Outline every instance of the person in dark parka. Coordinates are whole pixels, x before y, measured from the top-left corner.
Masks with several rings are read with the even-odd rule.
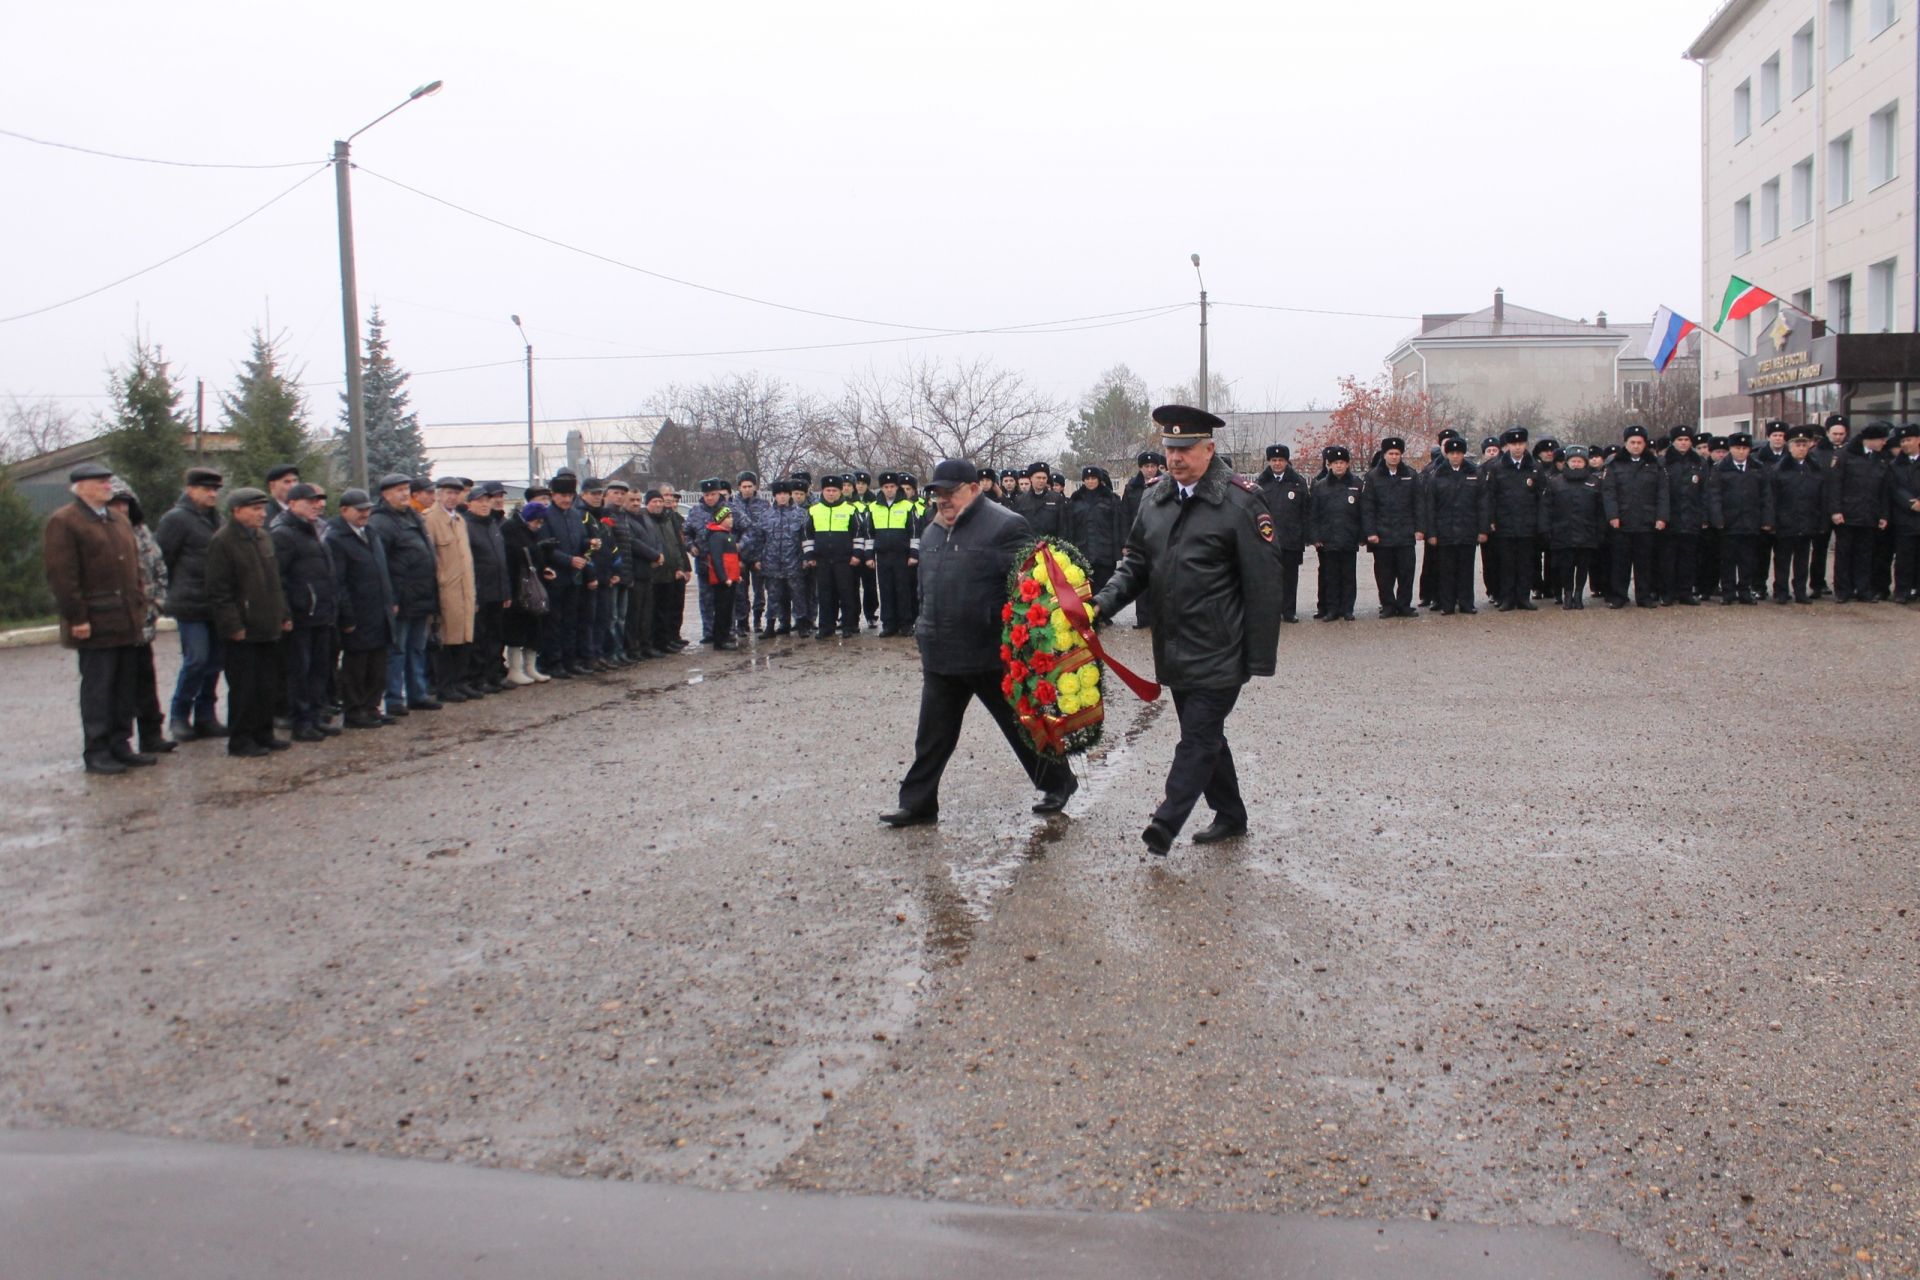
[[[240,487],[228,498],[229,520],[209,544],[206,565],[208,601],[217,631],[223,637],[230,706],[228,752],[232,756],[259,757],[292,744],[273,735],[274,710],[285,681],[281,640],[292,628],[273,542],[264,528],[270,498],[263,490]]]
[[[1034,752],[1002,690],[1001,616],[1014,554],[1034,536],[1023,516],[982,496],[975,464],[948,458],[936,466],[926,488],[935,505],[922,533],[919,575],[921,608],[914,628],[923,674],[914,759],[900,786],[897,808],[880,815],[881,822],[896,828],[938,822],[940,777],[957,746],[966,709],[975,699],[985,707],[1042,797],[1033,807],[1042,814],[1062,811],[1078,784],[1064,759]]]
[[[1631,577],[1634,601],[1642,608],[1657,608],[1658,600],[1654,581],[1655,537],[1666,528],[1670,512],[1667,482],[1659,463],[1648,447],[1649,437],[1645,428],[1634,424],[1623,432],[1624,449],[1608,465],[1603,487],[1608,526],[1613,532],[1613,564],[1608,586],[1611,590],[1610,607],[1624,607]]]
[[[1851,437],[1850,423],[1846,415],[1832,412],[1824,421],[1822,439],[1815,443],[1811,459],[1824,476],[1836,466]],[[1830,594],[1829,565],[1831,548],[1836,526],[1831,522],[1830,513],[1813,542],[1809,592],[1815,600]]]
[[[219,527],[219,493],[224,481],[220,472],[199,467],[187,469],[184,487],[174,506],[162,515],[153,531],[165,563],[169,582],[164,611],[176,621],[182,661],[171,700],[169,732],[176,741],[225,736],[226,730],[217,717],[217,696],[222,667],[219,636],[213,630],[205,598],[204,565],[206,547]]]
[[[1833,586],[1836,603],[1873,601],[1872,564],[1877,532],[1887,527],[1891,518],[1892,487],[1890,474],[1879,452],[1889,434],[1885,424],[1872,424],[1862,429],[1858,438],[1836,452],[1832,468],[1827,473],[1827,505],[1835,539]]]
[[[74,501],[61,507],[49,519],[43,532],[42,553],[46,580],[59,616],[62,646],[78,651],[84,766],[89,773],[122,774],[130,767],[153,766],[157,756],[135,751],[132,742],[137,712],[137,648],[142,643],[146,604],[136,537],[127,516],[111,510],[112,472],[101,463],[82,463],[68,473]]]
[[[1368,473],[1361,497],[1362,531],[1373,560],[1375,581],[1380,601],[1381,618],[1414,618],[1413,599],[1416,549],[1424,539],[1423,518],[1425,511],[1424,485],[1418,473],[1405,460],[1405,441],[1390,436],[1381,442],[1381,459]]]
[[[1351,452],[1344,446],[1332,446],[1324,452],[1326,467],[1310,488],[1308,535],[1314,545],[1321,570],[1321,598],[1317,621],[1352,621],[1357,593],[1356,553],[1364,538],[1360,505],[1364,491],[1363,481],[1351,471]]]
[[[516,686],[507,679],[509,674],[504,661],[506,615],[512,604],[512,582],[502,523],[497,516],[496,505],[505,501],[505,486],[497,482],[487,482],[474,488],[463,514],[474,571],[475,623],[463,683],[498,693]]]
[[[1823,528],[1831,528],[1825,508],[1825,473],[1812,457],[1814,446],[1821,437],[1820,428],[1810,424],[1789,430],[1786,456],[1772,471],[1775,520],[1775,540],[1774,599],[1776,603],[1811,603],[1809,576],[1814,536]]]
[[[1122,527],[1122,506],[1104,471],[1095,465],[1082,468],[1081,486],[1068,497],[1066,538],[1088,558],[1093,568],[1089,576],[1096,592],[1110,580],[1119,559],[1127,530]]]
[[[286,491],[283,511],[271,519],[269,532],[292,625],[282,644],[287,703],[294,741],[316,742],[338,732],[328,723],[325,708],[333,655],[332,630],[336,625],[339,609],[333,560],[321,539],[317,523],[324,510],[324,501],[313,486],[301,481]]]
[[[341,497],[339,514],[329,521],[325,546],[333,562],[340,648],[339,689],[346,728],[360,729],[376,728],[394,722],[380,713],[380,701],[386,685],[387,654],[395,608],[383,542],[367,528],[375,500],[362,489],[348,489]]]
[[[1893,580],[1893,598],[1905,604],[1920,599],[1920,426],[1907,424],[1900,431],[1900,452],[1889,465],[1892,490],[1892,525],[1896,540],[1895,576]]]
[[[379,493],[380,503],[370,518],[368,530],[382,541],[396,610],[388,653],[386,715],[407,715],[412,710],[438,710],[441,704],[430,695],[426,657],[428,633],[439,606],[437,563],[423,523],[410,501],[412,478],[395,472],[381,478]]]
[[[1550,546],[1557,575],[1555,590],[1563,610],[1583,610],[1586,590],[1593,564],[1601,546],[1607,521],[1602,480],[1588,469],[1589,451],[1585,446],[1573,446],[1566,451],[1566,470],[1547,478],[1541,489],[1540,527]]]
[[[1476,614],[1474,586],[1474,551],[1486,539],[1481,530],[1480,469],[1466,457],[1466,441],[1455,434],[1442,445],[1442,460],[1428,471],[1425,478],[1426,515],[1423,522],[1427,537],[1426,561],[1433,567],[1429,587],[1434,608],[1442,615]]]
[[[1527,449],[1527,428],[1515,426],[1502,433],[1501,442],[1505,454],[1481,466],[1482,531],[1492,540],[1496,570],[1496,605],[1500,612],[1535,609],[1529,598],[1531,571],[1538,517],[1540,472]]]
[[[1151,853],[1164,857],[1202,795],[1215,813],[1213,822],[1193,837],[1200,844],[1244,835],[1249,819],[1224,726],[1248,679],[1274,675],[1281,618],[1272,520],[1254,484],[1236,476],[1216,453],[1212,436],[1225,422],[1214,415],[1190,406],[1166,405],[1153,410],[1169,455],[1169,481],[1151,491],[1127,540],[1125,556],[1108,587],[1093,598],[1099,619],[1130,602],[1143,596],[1153,617],[1153,649],[1157,679],[1169,688],[1181,729],[1161,802],[1141,837]]]
[[[1266,448],[1266,465],[1256,482],[1273,521],[1275,551],[1279,557],[1282,617],[1283,623],[1297,623],[1297,600],[1300,570],[1304,557],[1310,501],[1310,486],[1305,477],[1291,466],[1290,448],[1283,444],[1273,444]]]
[[[1684,425],[1674,427],[1661,463],[1668,494],[1668,523],[1655,539],[1658,552],[1657,573],[1661,604],[1692,606],[1699,604],[1696,589],[1700,541],[1707,527],[1706,488],[1708,471],[1703,456],[1696,450],[1693,429]]]
[[[1708,487],[1709,522],[1722,539],[1721,603],[1753,605],[1765,591],[1765,565],[1768,540],[1774,528],[1774,489],[1772,473],[1752,458],[1752,438],[1743,432],[1729,436],[1729,457],[1714,469]]]

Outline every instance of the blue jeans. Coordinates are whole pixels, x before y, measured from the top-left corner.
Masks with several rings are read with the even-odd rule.
[[[427,668],[427,643],[431,618],[396,618],[392,619],[392,636],[388,651],[386,700],[389,706],[403,706],[412,701],[424,701],[430,698]]]
[[[216,719],[218,685],[223,667],[222,644],[209,621],[181,621],[177,624],[182,660],[171,702],[170,717],[202,725]]]

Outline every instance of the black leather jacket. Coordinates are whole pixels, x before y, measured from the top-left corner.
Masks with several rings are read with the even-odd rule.
[[[914,632],[925,672],[947,676],[1001,671],[1002,608],[1008,601],[1007,581],[1015,552],[1034,536],[1026,520],[1011,509],[979,497],[963,511],[950,529],[931,520],[921,536],[919,573],[920,609]]]
[[[1144,594],[1153,624],[1152,639],[1157,679],[1174,689],[1238,687],[1252,677],[1274,675],[1280,623],[1279,561],[1271,546],[1272,519],[1255,485],[1236,477],[1217,459],[1186,502],[1177,501],[1179,488],[1171,479],[1148,490],[1113,579],[1094,599],[1103,618]]]

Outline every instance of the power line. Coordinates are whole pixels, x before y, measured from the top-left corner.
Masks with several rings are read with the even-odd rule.
[[[841,314],[769,300],[678,277],[631,263],[539,233],[478,211],[355,164],[357,171],[434,203],[511,232],[618,268],[684,287],[762,306],[824,319],[909,330],[932,335],[959,335],[1001,332],[1034,326],[1009,326],[998,328],[958,328],[920,325]]]
[[[272,198],[235,221],[199,241],[144,268],[65,300],[13,315],[0,317],[0,325],[44,314],[77,303],[149,273],[193,252],[241,226],[283,199],[330,167],[329,162],[320,162],[312,171]]]
[[[1421,320],[1421,316],[1298,307],[1281,305],[1245,303],[1226,301],[1214,301],[1212,306],[1267,310],[1281,312],[1359,318],[1370,318],[1404,320]]]
[[[260,170],[298,168],[314,162],[308,160],[270,164],[245,164],[183,161],[136,156],[102,150],[40,138],[9,129],[0,129],[0,135],[47,147],[71,151],[104,158],[171,167],[204,169]]]

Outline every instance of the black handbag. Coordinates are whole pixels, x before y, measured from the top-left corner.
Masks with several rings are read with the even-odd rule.
[[[522,568],[518,576],[515,606],[524,612],[537,617],[547,615],[551,609],[547,591],[537,569],[529,564]]]

